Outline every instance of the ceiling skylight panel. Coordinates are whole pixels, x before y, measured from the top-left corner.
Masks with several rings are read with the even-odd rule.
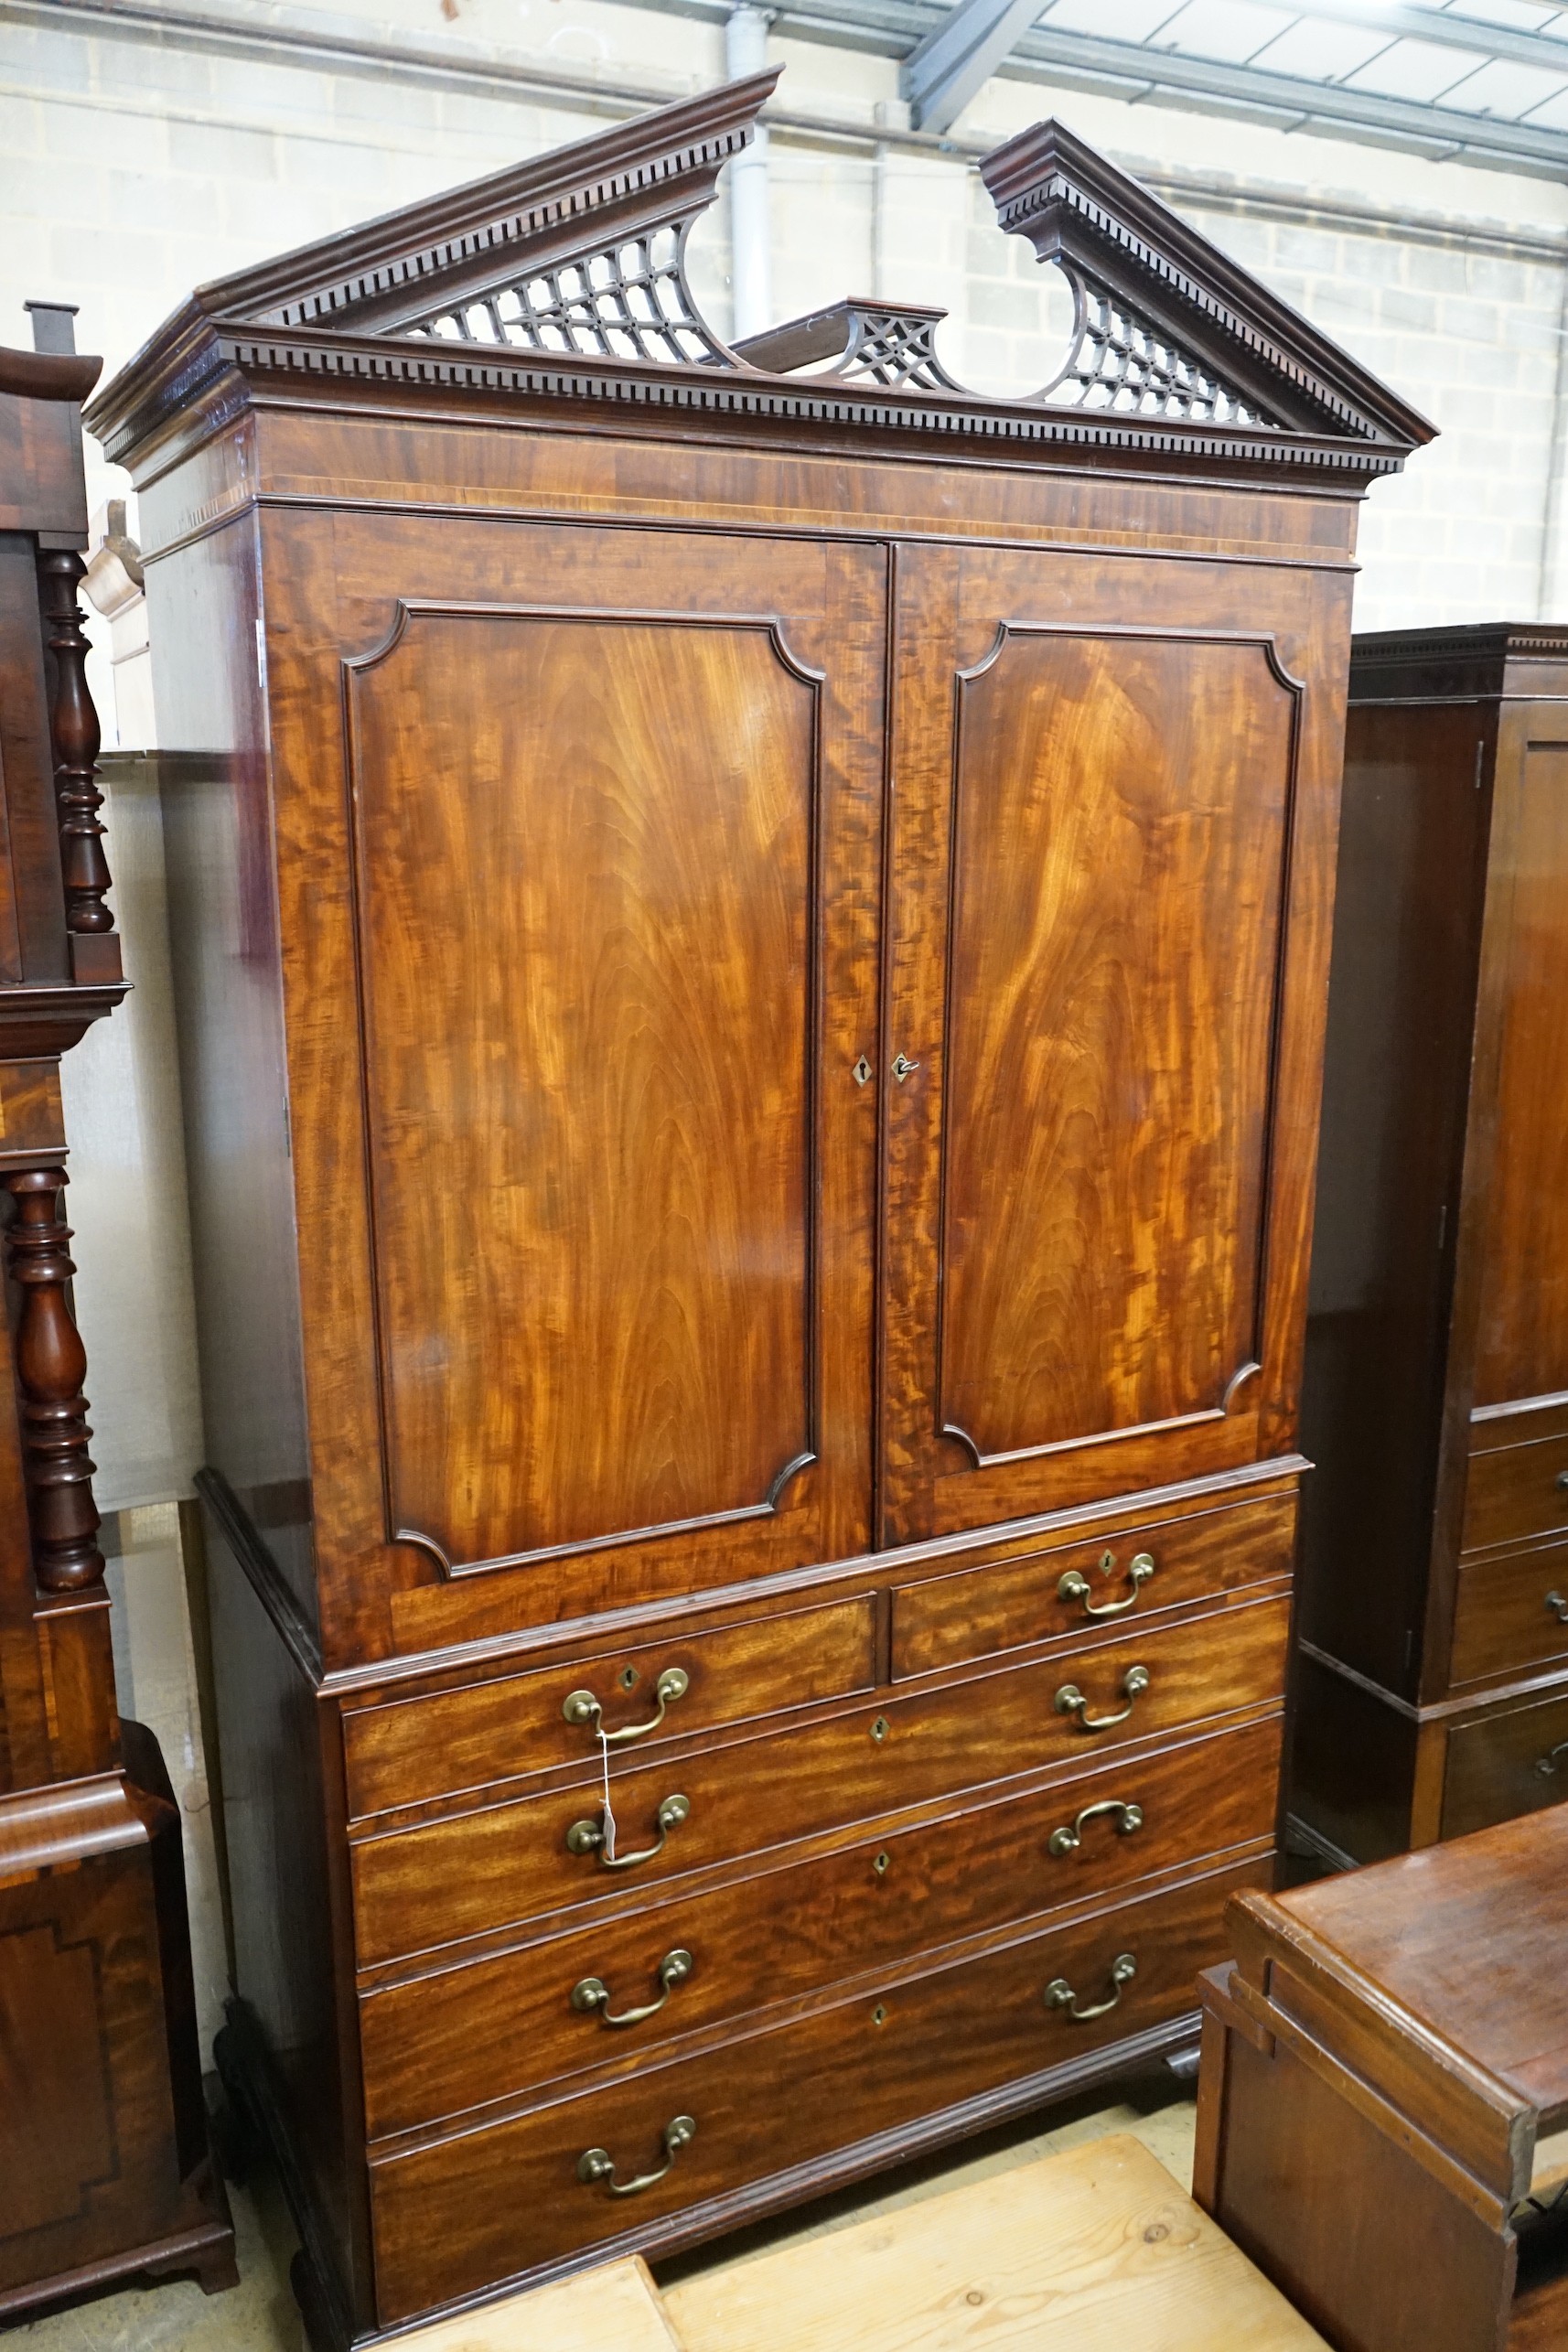
[[[1536,0],[1464,0],[1461,5],[1437,7],[1434,12],[1485,24],[1489,23],[1523,32],[1537,33],[1562,13],[1559,9],[1536,4]]]
[[[1242,63],[1276,34],[1281,21],[1276,9],[1249,5],[1249,0],[1190,0],[1153,38],[1151,46],[1225,62]]]
[[[1496,59],[1481,63],[1478,69],[1462,78],[1454,75],[1450,88],[1442,94],[1442,103],[1466,112],[1488,113],[1501,120],[1514,120],[1550,99],[1568,81],[1568,59],[1563,72],[1520,64],[1509,59]]]
[[[1568,130],[1568,89],[1565,89],[1539,108],[1531,111],[1528,118],[1530,126],[1543,129]]]
[[[1176,14],[1182,0],[1054,0],[1054,4],[1045,8],[1038,21],[1049,28],[1091,34],[1103,38],[1141,44]]]
[[[1309,15],[1288,26],[1248,60],[1259,68],[1325,81],[1343,80],[1391,46],[1391,36],[1385,31],[1373,31]]]
[[[1349,88],[1425,103],[1436,100],[1468,70],[1463,51],[1411,39],[1401,39],[1347,79]]]

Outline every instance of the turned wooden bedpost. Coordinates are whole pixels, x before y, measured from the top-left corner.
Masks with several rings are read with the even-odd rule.
[[[114,917],[103,901],[113,883],[102,843],[104,829],[98,813],[103,800],[97,782],[96,764],[102,738],[100,724],[86,678],[87,642],[77,590],[87,566],[75,550],[60,549],[41,553],[38,564],[50,649],[55,658],[55,684],[50,720],[67,929],[74,935],[107,935],[114,932]]]
[[[104,1563],[95,1539],[101,1520],[92,1495],[93,1465],[88,1450],[85,1349],[71,1312],[67,1286],[76,1269],[66,1249],[72,1230],[59,1217],[59,1193],[69,1179],[59,1165],[5,1173],[0,1180],[16,1201],[16,1213],[6,1237],[8,1270],[23,1298],[15,1344],[24,1464],[32,1530],[35,1573],[44,1594],[79,1594],[102,1584]]]

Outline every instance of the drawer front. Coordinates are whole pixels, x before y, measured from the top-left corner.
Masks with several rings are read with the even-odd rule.
[[[1455,1685],[1568,1655],[1568,1541],[1556,1541],[1463,1565],[1458,1576],[1450,1680]]]
[[[602,1720],[618,1757],[682,1734],[868,1690],[874,1683],[874,1598],[865,1596],[691,1636],[677,1633],[647,1644],[437,1693],[389,1701],[345,1713],[343,1733],[350,1818],[467,1791],[537,1771],[596,1761],[600,1752],[596,1726]],[[578,1707],[569,1722],[563,1709],[580,1692],[598,1702],[599,1713]],[[660,1683],[677,1674],[685,1687],[674,1695]]]
[[[958,1811],[701,1895],[673,1891],[597,1926],[362,1994],[360,2027],[368,2128],[372,2137],[415,2127],[619,2058],[849,1977],[1179,1866],[1273,1838],[1281,1722],[1273,1716],[999,1800],[984,1798]],[[601,2006],[573,2008],[573,1989],[587,1980],[604,1986],[617,2015],[663,2000],[653,2014],[624,2026],[605,2024]]]
[[[1558,1694],[1511,1706],[1451,1731],[1446,1746],[1442,1834],[1445,1840],[1568,1799],[1568,1686]]]
[[[619,1857],[648,1855],[629,1869],[608,1871],[603,1848],[582,1847],[603,1820],[597,1779],[402,1831],[378,1831],[351,1845],[359,1959],[366,1966],[674,1876],[1068,1759],[1090,1763],[1093,1752],[1279,1697],[1283,1688],[1289,1596],[1240,1605],[1173,1627],[850,1710],[829,1719],[655,1762],[616,1767],[611,1785]],[[1079,1713],[1059,1711],[1056,1696],[1069,1686],[1082,1694]]]
[[[1471,1552],[1557,1531],[1568,1532],[1568,1434],[1470,1455],[1461,1540],[1462,1551]]]
[[[1296,1499],[1293,1493],[1176,1519],[1144,1520],[1112,1533],[895,1588],[892,1673],[902,1680],[998,1652],[1085,1630],[1116,1616],[1130,1620],[1172,1604],[1212,1595],[1291,1572]]]
[[[1270,1868],[1254,1863],[1040,1935],[684,2060],[674,2057],[521,2116],[400,2153],[378,2153],[371,2164],[378,2304],[386,2325],[785,2171],[957,2102],[1070,2062],[1117,2037],[1171,2020],[1197,2007],[1196,1975],[1224,1953],[1223,1905],[1240,1885],[1267,1885]],[[662,2177],[630,2197],[578,2178],[579,2159],[595,2148],[613,2158],[617,2183],[654,2173],[664,2162],[666,2128],[683,2116],[696,2127]],[[1083,2022],[1047,1992],[1059,1980],[1071,1988],[1076,2007],[1103,2011]],[[1113,1964],[1131,1953],[1136,1972],[1116,1986]]]

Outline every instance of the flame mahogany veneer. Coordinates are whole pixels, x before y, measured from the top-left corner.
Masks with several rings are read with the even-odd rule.
[[[1357,500],[1429,431],[1343,354],[1058,125],[1040,125],[984,166],[1003,220],[1073,284],[1078,320],[1052,381],[1029,401],[972,396],[947,371],[932,311],[852,301],[733,349],[700,317],[684,274],[684,236],[774,85],[765,74],[200,291],[94,405],[92,426],[137,478],[147,554],[198,1261],[222,1746],[242,1994],[220,2053],[236,2103],[272,2135],[302,2228],[301,2296],[323,2352],[525,2278],[699,2239],[1187,2044],[1230,1891],[1270,1884],[1296,1488],[1296,1423]]]

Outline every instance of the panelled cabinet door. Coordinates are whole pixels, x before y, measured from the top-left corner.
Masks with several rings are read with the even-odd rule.
[[[882,1519],[884,1540],[905,1541],[1234,1466],[1273,1449],[1296,1374],[1302,1306],[1293,1269],[1308,1207],[1340,702],[1322,713],[1303,685],[1344,613],[1317,613],[1311,579],[1248,567],[1053,552],[899,551],[896,594],[885,1252]]]
[[[1479,1409],[1568,1395],[1568,734],[1558,703],[1524,704],[1509,714],[1505,742],[1515,756],[1499,766],[1498,804],[1494,816],[1491,888],[1500,908],[1489,971],[1487,1026],[1495,1030],[1497,1108],[1481,1156],[1487,1169],[1480,1219],[1482,1266],[1473,1402]]]
[[[324,1209],[301,1229],[320,1377],[335,1348],[360,1395],[363,1454],[317,1469],[317,1508],[386,1557],[394,1585],[513,1576],[520,1618],[613,1603],[852,1552],[870,1541],[872,1272],[877,1091],[854,1075],[875,1044],[886,559],[879,553],[618,529],[338,519],[332,549],[280,548],[301,601],[270,639],[285,770],[299,805],[349,826],[352,890],[330,904],[328,857],[285,865],[322,1002],[360,1002],[360,1017],[312,1029],[294,1069],[322,1107],[295,1126],[301,1195]],[[320,715],[340,708],[345,776],[331,775]],[[341,1179],[363,1147],[363,1218],[349,1211]],[[336,609],[324,612],[315,581],[336,575]]]

